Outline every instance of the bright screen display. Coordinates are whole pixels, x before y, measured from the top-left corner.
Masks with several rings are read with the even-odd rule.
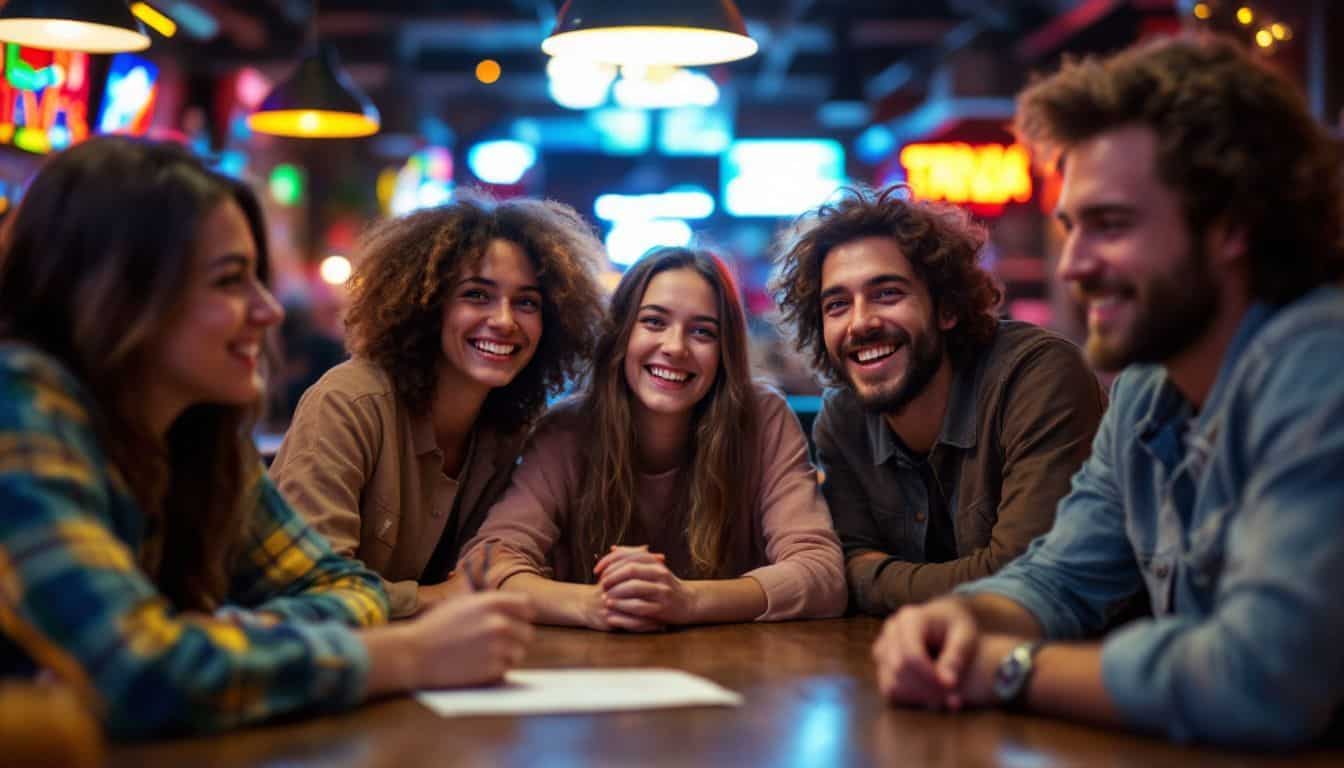
[[[103,133],[125,133],[143,136],[149,129],[157,96],[159,69],[153,62],[133,54],[119,53],[112,57],[98,121],[98,132]]]

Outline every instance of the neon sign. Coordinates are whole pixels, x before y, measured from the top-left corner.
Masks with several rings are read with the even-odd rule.
[[[907,144],[900,153],[899,160],[906,173],[907,182],[916,198],[963,204],[1000,206],[1010,202],[1028,202],[1033,192],[1028,152],[1021,145],[946,143]]]
[[[45,153],[83,141],[89,134],[88,113],[89,91],[88,55],[83,52],[38,50],[9,43],[4,45],[4,55],[0,70],[0,141],[30,152]]]
[[[98,122],[98,130],[102,133],[128,133],[143,136],[149,129],[157,95],[158,68],[154,63],[132,54],[120,53],[112,58],[109,70],[103,103]]]

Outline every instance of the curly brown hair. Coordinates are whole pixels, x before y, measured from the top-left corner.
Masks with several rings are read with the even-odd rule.
[[[1067,60],[1059,71],[1030,85],[1019,97],[1015,131],[1046,162],[1067,158],[1068,149],[1106,132],[1136,124],[1150,127],[1157,136],[1156,169],[1158,177],[1179,195],[1191,233],[1198,236],[1217,220],[1243,227],[1248,239],[1249,283],[1254,297],[1275,304],[1283,304],[1344,272],[1344,208],[1338,152],[1324,128],[1313,119],[1300,93],[1287,79],[1256,60],[1233,41],[1218,38],[1158,40],[1108,57]]]
[[[596,274],[606,255],[592,228],[570,207],[554,201],[515,199],[497,202],[475,192],[444,206],[423,210],[377,224],[364,237],[352,282],[351,302],[345,319],[349,350],[372,361],[389,373],[400,397],[413,412],[429,408],[442,359],[441,336],[444,302],[461,277],[479,265],[491,240],[506,239],[524,249],[536,271],[542,294],[543,331],[532,360],[510,383],[488,393],[479,418],[507,433],[521,429],[535,419],[544,407],[548,395],[559,393],[587,364],[602,315],[602,293]]]
[[[794,327],[796,349],[809,356],[813,367],[836,384],[844,380],[826,351],[822,329],[821,278],[823,261],[833,248],[867,237],[888,237],[894,240],[930,293],[937,317],[954,316],[957,324],[944,335],[953,366],[962,366],[992,339],[997,327],[997,309],[1003,294],[991,275],[979,266],[978,258],[987,234],[964,210],[950,205],[909,199],[906,185],[895,185],[881,190],[859,187],[844,188],[838,201],[827,203],[799,218],[790,234],[791,242],[780,250],[779,273],[772,287],[784,322]]]

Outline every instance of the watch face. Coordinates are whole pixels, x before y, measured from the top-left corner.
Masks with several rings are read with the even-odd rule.
[[[1006,702],[1013,700],[1021,691],[1031,668],[1032,654],[1031,650],[1025,646],[1018,646],[1009,653],[997,668],[993,685],[994,693],[1001,701]]]

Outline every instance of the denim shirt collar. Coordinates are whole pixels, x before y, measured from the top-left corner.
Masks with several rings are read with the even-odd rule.
[[[954,369],[948,405],[935,446],[944,445],[963,450],[975,447],[977,440],[976,420],[978,405],[976,395],[982,372],[980,365],[971,371]],[[912,466],[919,460],[906,449],[887,423],[884,414],[871,412],[864,414],[870,447],[875,466],[883,466],[895,455],[901,465]]]
[[[1201,433],[1205,432],[1211,421],[1218,412],[1225,397],[1239,359],[1254,337],[1274,313],[1274,307],[1258,301],[1250,306],[1243,317],[1225,353],[1211,391],[1196,421],[1196,428]],[[1149,446],[1161,431],[1175,420],[1189,418],[1190,405],[1165,372],[1161,386],[1148,411],[1136,426],[1140,441]]]

